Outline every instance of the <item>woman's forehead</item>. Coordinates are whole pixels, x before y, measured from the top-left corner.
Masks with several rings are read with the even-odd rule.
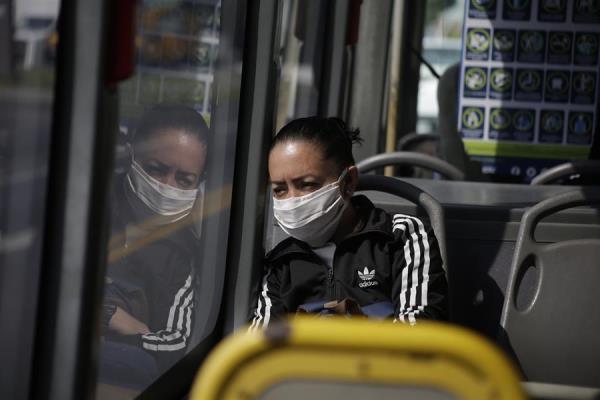
[[[318,144],[311,141],[303,140],[289,140],[278,143],[272,150],[270,154],[277,153],[285,156],[304,155],[311,155],[315,157],[322,158],[322,152],[320,147]]]
[[[336,168],[334,160],[327,160],[323,157],[323,153],[319,146],[307,141],[287,141],[278,144],[272,149],[269,158],[269,173],[272,180],[294,179],[296,177],[307,175],[320,176],[324,177],[336,175]]]
[[[143,160],[148,159],[154,159],[170,167],[175,167],[187,172],[199,174],[201,173],[205,163],[207,149],[205,144],[201,142],[194,136],[186,133],[180,130],[166,130],[149,137],[145,142],[139,144],[134,150],[136,156]]]
[[[182,128],[165,128],[154,131],[138,141],[134,142],[134,146],[140,147],[145,149],[160,148],[177,145],[196,145],[198,144],[206,146],[207,145],[203,142],[195,135]]]
[[[269,155],[269,166],[272,166],[280,168],[287,164],[294,163],[309,164],[312,166],[317,166],[321,164],[325,161],[321,149],[313,143],[306,141],[286,141],[276,145],[271,151]]]

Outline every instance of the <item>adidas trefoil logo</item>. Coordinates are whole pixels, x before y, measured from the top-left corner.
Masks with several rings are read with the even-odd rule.
[[[369,271],[368,267],[365,267],[362,273],[359,269],[358,274],[359,278],[364,281],[369,281],[373,279],[375,275],[375,269]]]
[[[380,283],[377,281],[372,279],[375,277],[375,269],[369,270],[369,268],[365,267],[363,271],[358,270],[357,272],[359,277],[361,281],[358,285],[360,288],[364,288],[378,285]]]

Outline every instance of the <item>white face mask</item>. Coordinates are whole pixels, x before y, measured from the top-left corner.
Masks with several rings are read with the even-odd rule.
[[[189,214],[193,206],[198,194],[198,189],[193,189],[189,190],[179,189],[163,183],[150,176],[137,162],[133,161],[127,177],[130,186],[134,194],[147,206],[155,213],[164,216],[175,217],[169,221],[173,222],[182,218]]]
[[[346,176],[347,170],[344,171],[337,181],[322,187],[318,190],[307,195],[280,200],[274,199],[273,209],[275,218],[283,230],[289,235],[307,243],[314,248],[324,245],[333,235],[337,228],[347,204],[340,191],[340,184]]]

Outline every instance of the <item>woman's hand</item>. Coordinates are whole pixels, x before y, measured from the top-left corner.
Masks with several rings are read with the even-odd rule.
[[[108,326],[110,330],[115,331],[121,334],[126,335],[146,334],[150,333],[148,326],[131,315],[119,307],[117,307],[115,312],[109,322]]]

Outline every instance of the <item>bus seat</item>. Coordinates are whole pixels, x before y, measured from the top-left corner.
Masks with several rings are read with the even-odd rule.
[[[563,163],[544,171],[531,180],[531,185],[557,184],[561,182],[570,184],[574,183],[578,185],[597,185],[600,180],[600,160],[577,160],[579,161],[574,161]]]
[[[413,327],[385,322],[335,317],[324,319],[296,317],[290,320],[273,324],[263,331],[247,333],[245,329],[223,341],[209,356],[196,377],[191,393],[190,400],[267,399],[360,399],[367,398],[390,399],[404,398],[437,400],[446,399],[504,399],[517,400],[525,398],[516,370],[501,351],[480,336],[458,327],[430,322]]]
[[[415,152],[400,151],[400,152],[381,153],[367,158],[357,163],[356,165],[360,173],[366,173],[381,167],[393,165],[404,165],[415,166],[431,170],[437,172],[449,180],[464,180],[464,173],[452,165],[441,159],[421,153]]]
[[[437,134],[427,133],[420,133],[412,132],[402,136],[398,142],[397,147],[398,151],[413,151],[435,156],[437,153],[437,149],[439,141],[439,137]]]
[[[421,153],[434,157],[438,156],[439,135],[432,133],[422,133],[412,132],[402,136],[398,141],[396,147],[397,151],[405,151]],[[395,168],[395,176],[410,177],[428,179],[434,179],[434,173],[424,168],[408,166]]]
[[[600,204],[600,191],[596,188],[583,188],[554,196],[535,205],[524,213],[518,235],[516,249],[512,263],[501,321],[505,344],[508,350],[515,355],[528,381],[583,386],[600,387],[600,369],[597,364],[600,351],[600,313],[597,308],[600,301],[598,286],[600,279],[600,239],[575,239],[551,243],[538,242],[534,234],[536,227],[542,219],[565,209],[583,205]]]

